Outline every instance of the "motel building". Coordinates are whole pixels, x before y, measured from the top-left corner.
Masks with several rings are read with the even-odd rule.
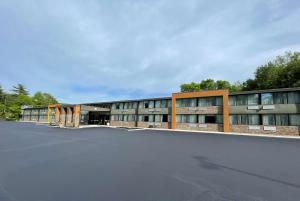
[[[300,135],[300,87],[296,88],[290,88],[248,91],[229,93],[228,90],[213,90],[196,92],[178,93],[173,93],[171,97],[167,97],[143,99],[79,104],[62,104],[50,105],[47,107],[34,107],[26,106],[22,107],[21,121],[38,122],[61,127],[79,127],[89,125],[106,125],[131,128],[137,127],[144,128],[156,128],[190,130],[230,132],[264,134],[272,134],[298,136]]]

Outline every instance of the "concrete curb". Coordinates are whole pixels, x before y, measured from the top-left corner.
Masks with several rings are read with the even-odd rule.
[[[140,128],[136,127],[136,129],[133,129],[129,131],[142,130],[152,130],[165,131],[174,132],[172,131],[178,132],[197,133],[211,134],[222,135],[226,136],[226,135],[230,136],[234,135],[235,136],[240,136],[259,137],[276,138],[289,139],[296,139],[300,140],[300,136],[291,136],[275,135],[267,134],[269,135],[263,134],[257,134],[241,133],[225,132],[227,133],[222,132],[206,131],[200,131],[188,130],[172,129],[154,128]],[[100,127],[115,128],[119,128],[121,127],[111,126],[102,126]],[[128,129],[130,129],[129,127]]]

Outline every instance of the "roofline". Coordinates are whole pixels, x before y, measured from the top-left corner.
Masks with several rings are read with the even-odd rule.
[[[154,100],[158,100],[173,99],[170,97],[155,97],[157,98],[152,98],[136,99],[121,100],[111,101],[100,102],[84,103],[80,103],[80,105],[98,104],[108,104],[113,103],[128,102],[146,101]]]
[[[230,95],[237,95],[250,94],[261,93],[276,92],[283,92],[298,91],[300,90],[300,87],[296,87],[292,88],[280,88],[272,89],[256,90],[246,91],[232,92],[228,94]]]

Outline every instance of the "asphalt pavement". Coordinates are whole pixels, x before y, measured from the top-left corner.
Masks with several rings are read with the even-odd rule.
[[[110,128],[62,129],[29,123],[11,122],[0,122],[0,201],[199,201],[300,201],[300,140],[273,138],[206,134],[202,133],[177,132],[150,130],[133,130]]]

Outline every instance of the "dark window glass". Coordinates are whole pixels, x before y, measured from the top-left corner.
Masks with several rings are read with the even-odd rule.
[[[290,125],[293,126],[300,126],[300,114],[291,114],[290,116],[289,114]]]
[[[283,126],[288,126],[289,123],[288,118],[289,120],[288,115],[282,114],[284,115],[276,115],[276,125]]]
[[[144,122],[148,122],[149,120],[149,116],[144,116]]]
[[[299,104],[300,102],[300,92],[298,91],[294,92],[289,92],[288,95],[288,103],[291,104]]]
[[[168,122],[168,115],[167,114],[163,114],[162,121],[163,122]]]
[[[205,123],[216,123],[216,116],[214,115],[206,115],[205,118]]]
[[[266,126],[271,125],[275,125],[276,121],[275,120],[275,115],[271,114],[269,115],[263,115],[263,125],[268,125]]]
[[[144,102],[144,108],[149,108],[149,103],[148,102]]]
[[[274,104],[287,104],[288,102],[288,94],[286,93],[274,93],[273,96],[274,100]]]

